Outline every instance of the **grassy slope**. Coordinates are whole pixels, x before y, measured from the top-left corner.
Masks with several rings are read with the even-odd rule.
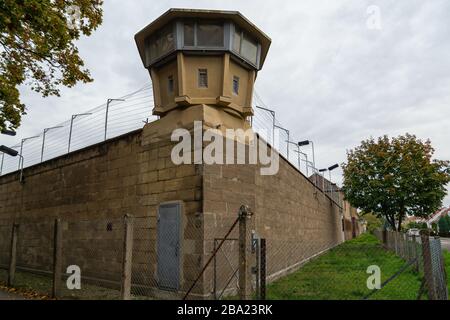
[[[444,252],[444,258],[446,270],[447,278],[447,287],[450,288],[450,252],[446,250]]]
[[[391,252],[385,251],[374,236],[368,234],[364,234],[333,249],[302,267],[300,270],[269,285],[267,291],[268,299],[312,299],[316,300],[329,299],[361,299],[371,291],[367,287],[366,282],[369,275],[366,271],[369,265],[378,265],[381,269],[381,277],[383,282],[399,270],[406,263]],[[381,290],[375,293],[370,299],[416,299],[417,293],[420,287],[420,277],[410,266],[407,270]]]

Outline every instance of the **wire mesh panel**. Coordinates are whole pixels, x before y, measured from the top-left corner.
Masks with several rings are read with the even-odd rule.
[[[11,236],[12,224],[8,221],[4,220],[0,220],[0,283],[5,283],[7,280],[7,271],[10,259],[10,250]]]
[[[213,299],[221,299],[228,296],[236,296],[239,288],[239,239],[234,238],[224,239],[218,238],[214,240],[214,249],[218,249],[217,253],[213,259]],[[223,245],[219,248],[219,246],[223,240]]]
[[[137,217],[133,219],[133,254],[132,273],[131,284],[132,282],[131,292],[133,299],[152,299],[158,296],[157,265],[156,227],[157,221],[156,217]]]
[[[22,290],[31,290],[41,295],[47,296],[51,296],[52,286],[53,256],[53,247],[54,221],[48,220],[46,221],[33,221],[21,222],[18,227],[17,242],[17,253],[16,270],[14,286]]]
[[[446,280],[445,266],[442,253],[441,242],[439,237],[430,237],[430,246],[431,262],[433,282],[435,289],[436,298],[440,300],[448,300],[447,278]]]
[[[62,284],[62,298],[79,299],[105,299],[112,300],[120,298],[124,237],[124,223],[122,218],[117,219],[105,219],[91,220],[67,222],[63,222],[63,268],[64,280]],[[77,275],[81,276],[80,286],[77,286]]]

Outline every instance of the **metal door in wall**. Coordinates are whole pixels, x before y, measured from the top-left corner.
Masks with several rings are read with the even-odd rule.
[[[161,289],[172,290],[178,290],[180,279],[180,231],[181,209],[179,203],[170,203],[160,205],[158,211],[158,228],[157,251],[157,255],[158,267],[157,271],[158,275],[158,284]]]

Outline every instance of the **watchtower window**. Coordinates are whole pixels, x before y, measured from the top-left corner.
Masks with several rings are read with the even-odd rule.
[[[224,29],[223,24],[219,23],[202,23],[198,22],[197,25],[197,45],[203,47],[224,47]]]
[[[199,69],[198,72],[198,86],[201,88],[207,88],[208,86],[208,78],[207,69]]]
[[[233,93],[236,95],[240,94],[239,93],[239,77],[235,76],[233,78]]]
[[[174,79],[172,75],[171,74],[168,78],[168,91],[169,93],[173,93],[174,91]]]

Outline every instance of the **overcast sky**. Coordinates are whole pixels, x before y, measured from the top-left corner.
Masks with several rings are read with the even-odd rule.
[[[266,104],[275,110],[278,120],[290,130],[295,139],[309,139],[315,141],[317,166],[322,167],[345,161],[346,150],[357,146],[361,140],[386,134],[393,136],[408,132],[424,139],[430,138],[436,150],[435,157],[450,160],[450,0],[425,1],[421,0],[373,1],[354,0],[306,1],[235,1],[231,0],[223,1],[176,1],[106,0],[104,6],[104,23],[91,37],[81,39],[78,45],[82,56],[96,81],[90,84],[81,84],[71,89],[64,89],[60,98],[42,98],[25,87],[21,89],[22,98],[29,108],[16,137],[0,136],[0,144],[13,145],[23,138],[40,132],[44,128],[66,120],[73,114],[90,109],[104,102],[106,98],[126,94],[141,87],[151,80],[143,67],[133,39],[134,34],[171,7],[238,10],[270,36],[273,42],[263,69],[258,75],[256,90]],[[334,178],[340,181],[340,171],[335,171]],[[445,205],[450,205],[450,197],[446,197]],[[377,12],[381,20],[377,22]]]

